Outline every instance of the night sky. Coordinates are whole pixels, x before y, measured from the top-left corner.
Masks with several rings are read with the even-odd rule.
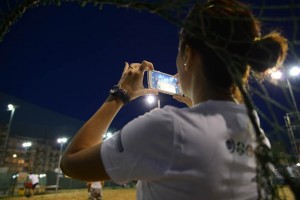
[[[178,42],[178,28],[174,25],[158,16],[144,12],[107,5],[100,11],[92,6],[82,8],[75,4],[64,4],[60,7],[52,6],[34,8],[25,13],[23,17],[13,26],[0,45],[1,65],[0,73],[1,111],[3,124],[9,120],[9,112],[5,110],[9,99],[7,94],[24,101],[15,112],[12,128],[12,133],[30,135],[42,134],[32,130],[25,133],[19,125],[25,117],[30,126],[45,118],[45,126],[50,121],[57,119],[44,114],[40,116],[31,112],[24,112],[30,110],[26,102],[38,106],[35,110],[46,109],[80,120],[87,120],[106,99],[110,88],[119,81],[125,62],[139,62],[146,60],[153,62],[156,69],[172,74],[176,74],[176,58]],[[145,98],[142,97],[124,107],[111,126],[118,129],[131,119],[148,111],[153,108],[145,103]],[[169,95],[161,95],[161,105],[176,103]],[[54,131],[54,135],[60,131]]]
[[[119,81],[125,62],[139,62],[146,60],[153,62],[155,69],[171,74],[176,74],[176,60],[179,28],[165,19],[145,11],[140,11],[108,5],[104,5],[102,11],[89,4],[85,9],[74,3],[63,3],[60,7],[54,6],[42,6],[28,10],[19,21],[12,26],[10,32],[6,34],[0,46],[0,124],[7,124],[11,113],[6,110],[7,103],[11,103],[19,105],[15,113],[11,133],[25,136],[54,138],[62,135],[71,137],[85,120],[87,120],[106,99],[110,88]],[[148,111],[153,108],[145,102],[145,98],[141,97],[124,107],[115,119],[112,125],[115,129],[119,129],[130,120]],[[183,106],[168,95],[159,95],[162,106],[166,105]],[[292,37],[296,34],[293,25],[286,24],[279,27],[287,37]],[[282,98],[282,94],[278,91],[278,87],[269,86],[270,91],[274,98]],[[257,101],[263,112],[268,112],[263,102],[257,98]],[[282,124],[284,113],[278,112],[278,118]],[[300,55],[297,51],[290,58],[291,62],[295,62],[294,56]],[[292,80],[292,84],[300,86],[299,80]],[[263,127],[268,130],[270,127],[262,120]],[[267,14],[275,16],[280,14],[274,11]],[[265,22],[266,27],[272,27],[272,22]],[[298,100],[300,91],[295,93]]]

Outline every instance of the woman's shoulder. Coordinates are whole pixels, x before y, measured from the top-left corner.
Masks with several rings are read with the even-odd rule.
[[[213,100],[210,100],[203,102],[193,106],[192,109],[196,111],[211,112],[216,112],[216,111],[221,113],[224,112],[246,112],[247,109],[246,108],[244,104],[240,104],[232,101],[223,101]]]
[[[171,106],[165,106],[162,108],[155,108],[148,112],[144,114],[139,116],[128,123],[127,123],[125,127],[135,127],[140,129],[152,127],[153,129],[159,127],[170,127],[170,125],[174,123],[174,118],[176,110],[178,110],[178,108]]]
[[[174,115],[174,113],[179,112],[179,111],[181,108],[176,107],[168,105],[166,106],[165,106],[161,108],[157,108],[153,109],[149,112],[144,115],[145,116],[151,116],[160,117],[158,118],[163,117],[170,116],[170,117]]]

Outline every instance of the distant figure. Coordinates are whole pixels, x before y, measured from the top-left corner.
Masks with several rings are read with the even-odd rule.
[[[104,184],[104,182],[102,181],[98,181],[96,182],[89,182],[87,183],[89,195],[88,198],[88,200],[102,200],[102,187]]]
[[[30,173],[29,175],[29,179],[32,184],[32,187],[30,189],[30,196],[33,195],[34,195],[34,191],[35,189],[39,184],[39,178],[37,174]]]

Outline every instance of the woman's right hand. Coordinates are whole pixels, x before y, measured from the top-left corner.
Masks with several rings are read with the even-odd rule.
[[[189,107],[193,106],[191,99],[183,95],[173,95],[173,98],[180,102],[184,103],[185,104]]]
[[[144,87],[143,83],[144,73],[145,71],[154,70],[153,64],[152,63],[147,61],[143,61],[142,63],[134,63],[128,64],[126,61],[125,66],[122,75],[122,76],[118,84],[122,89],[126,90],[130,98],[130,100],[132,100],[140,96],[151,94],[155,94],[155,95],[159,94],[157,89],[148,89]]]

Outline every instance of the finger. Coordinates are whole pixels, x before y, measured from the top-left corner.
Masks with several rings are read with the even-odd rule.
[[[128,62],[125,62],[125,66],[123,70],[123,73],[121,74],[124,74],[126,70],[127,70],[129,66]]]
[[[173,95],[173,98],[176,100],[181,102],[182,100],[182,96],[180,95]]]
[[[145,72],[145,71],[154,70],[154,67],[152,63],[144,60],[141,64],[140,69],[140,71]]]
[[[138,63],[131,63],[130,66],[131,69],[134,69],[140,66],[142,64]]]
[[[187,100],[185,96],[184,98],[184,96],[175,94],[174,96],[173,94],[173,98],[177,100],[177,101],[184,102]]]

